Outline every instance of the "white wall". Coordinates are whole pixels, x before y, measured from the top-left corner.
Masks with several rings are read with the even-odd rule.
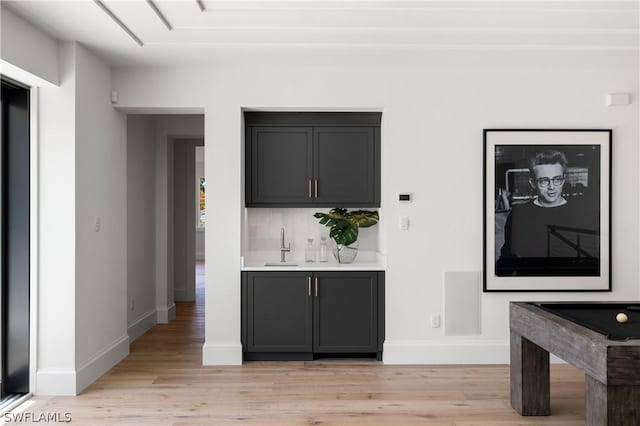
[[[76,173],[76,128],[75,124],[76,110],[75,96],[76,90],[75,48],[68,43],[60,46],[60,88],[43,88],[39,90],[38,109],[39,121],[38,125],[39,189],[38,284],[37,370],[35,394],[74,394],[76,386],[76,365],[75,334],[76,312],[75,308],[76,292],[75,259],[76,245],[75,237],[76,195],[75,191]]]
[[[126,311],[126,130],[124,116],[113,109],[110,103],[111,71],[102,61],[84,47],[74,43],[62,43],[60,47],[61,83],[60,88],[42,88],[39,100],[39,225],[38,348],[36,394],[74,395],[78,393],[128,354]],[[96,217],[100,217],[101,229],[95,232]]]
[[[126,210],[127,191],[126,182],[126,119],[123,114],[113,109],[110,99],[111,69],[84,46],[76,45],[76,245],[76,364],[78,371],[78,391],[83,389],[128,354],[127,316],[126,307],[126,267],[127,263]],[[98,230],[96,223],[97,219],[101,223]]]
[[[128,308],[127,315],[128,333],[131,341],[135,340],[156,323],[155,284],[155,178],[155,162],[154,117],[146,115],[128,115],[127,120],[127,304]]]
[[[242,108],[383,110],[382,137],[382,218],[385,223],[381,230],[387,258],[386,327],[385,362],[508,362],[508,304],[510,300],[540,299],[617,300],[639,298],[638,261],[638,62],[638,52],[508,51],[430,51],[378,56],[376,60],[351,58],[343,62],[270,64],[228,63],[207,69],[115,70],[113,87],[121,93],[120,107],[180,106],[205,107],[207,197],[217,205],[208,211],[210,223],[224,223],[206,236],[206,244],[207,273],[205,364],[240,363],[240,281],[239,266],[242,214]],[[429,315],[443,311],[443,278],[445,271],[482,271],[482,128],[614,128],[613,161],[613,292],[594,294],[482,294],[482,334],[472,338],[443,336],[442,329],[429,328]],[[607,92],[631,92],[634,103],[628,107],[608,108],[603,102]],[[412,224],[409,231],[401,231],[394,225],[399,215],[409,215]],[[396,203],[398,191],[413,191],[414,203],[404,205]],[[193,91],[184,86],[185,80],[192,83]],[[453,163],[459,173],[451,173]]]
[[[58,55],[58,41],[48,35],[8,9],[4,4],[0,4],[0,55],[2,59],[2,65],[1,70],[2,74],[32,86],[44,86],[51,87],[61,82]]]

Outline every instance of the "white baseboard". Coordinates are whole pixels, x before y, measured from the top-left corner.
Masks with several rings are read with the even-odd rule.
[[[171,306],[167,307],[156,307],[157,323],[161,324],[165,324],[175,319],[176,315],[176,305],[172,304]]]
[[[384,343],[383,354],[383,363],[388,364],[508,364],[510,360],[510,345],[506,343],[484,343],[476,342],[443,344],[420,341],[388,341]]]
[[[76,380],[76,393],[78,394],[97,379],[105,373],[129,354],[129,335],[124,335],[111,344],[106,347],[80,366],[77,371]]]
[[[236,343],[232,342],[208,343],[203,344],[203,365],[242,365],[242,346],[240,342]]]
[[[76,370],[53,370],[43,369],[36,372],[36,387],[33,393],[37,396],[76,396]]]
[[[482,364],[510,364],[510,343],[494,342],[485,343],[479,342],[463,342],[447,344],[419,341],[386,341],[383,348],[383,360],[384,364],[394,365],[403,364],[428,365],[459,364],[463,365]],[[550,353],[550,364],[566,364],[563,360]]]
[[[151,328],[156,325],[157,315],[156,310],[152,310],[142,315],[137,319],[128,327],[129,343],[131,343],[147,332]]]

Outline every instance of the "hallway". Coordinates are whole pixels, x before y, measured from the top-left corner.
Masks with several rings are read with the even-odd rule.
[[[306,362],[253,362],[240,366],[218,367],[201,365],[204,339],[204,266],[200,263],[197,270],[196,302],[177,302],[177,318],[169,324],[158,324],[131,345],[130,355],[77,397],[34,397],[21,407],[23,412],[40,413],[70,413],[74,425],[183,425],[260,424],[286,425],[303,424],[327,424],[408,425],[412,424],[493,426],[539,424],[561,426],[584,426],[584,378],[579,371],[567,365],[552,365],[552,417],[520,417],[509,406],[509,366],[387,366],[371,360],[330,360]]]

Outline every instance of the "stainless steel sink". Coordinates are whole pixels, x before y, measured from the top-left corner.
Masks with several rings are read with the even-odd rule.
[[[298,264],[286,262],[268,262],[264,264],[264,266],[269,267],[293,267],[298,266]]]

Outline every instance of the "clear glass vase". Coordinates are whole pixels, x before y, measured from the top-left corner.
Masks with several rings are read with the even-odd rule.
[[[326,237],[322,236],[324,237],[321,237],[321,242],[319,246],[318,253],[318,258],[319,262],[328,262],[328,248],[326,240]]]
[[[307,240],[307,244],[305,248],[305,262],[315,262],[316,260],[316,248],[314,244],[314,239],[312,238],[308,238]]]
[[[334,256],[338,263],[343,264],[348,264],[353,263],[357,255],[358,251],[358,240],[353,243],[348,245],[337,244],[333,251]]]

